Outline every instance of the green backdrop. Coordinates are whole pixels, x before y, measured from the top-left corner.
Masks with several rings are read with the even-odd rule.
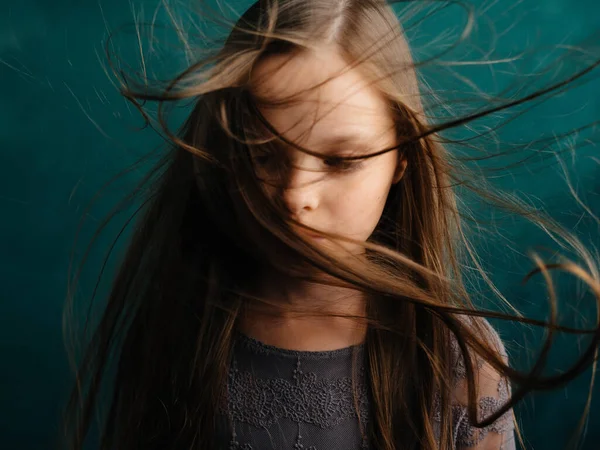
[[[137,131],[133,128],[141,123],[137,114],[119,96],[101,68],[99,58],[107,24],[111,29],[134,19],[130,3],[119,0],[0,0],[0,203],[2,210],[0,225],[0,272],[1,276],[0,343],[2,367],[0,371],[0,449],[52,449],[57,431],[59,410],[72,381],[64,351],[61,332],[61,310],[65,295],[70,252],[79,220],[89,199],[114,175],[159,142],[155,134]],[[600,27],[600,7],[597,0],[504,0],[492,3],[486,16],[496,19],[497,35],[486,34],[486,27],[476,31],[484,44],[494,43],[499,54],[509,55],[532,44],[574,44]],[[562,449],[585,404],[589,370],[565,389],[529,397],[517,410],[529,448],[548,450]],[[512,140],[555,131],[555,126],[568,128],[600,118],[599,82],[592,81],[524,115],[523,119],[502,131],[501,137]],[[598,244],[598,227],[580,218],[581,211],[574,207],[560,174],[550,170],[498,181],[504,187],[524,193],[540,201],[564,224],[577,230],[585,242]],[[508,256],[506,244],[498,238],[482,248],[482,256],[493,280],[515,305],[529,314],[544,316],[545,297],[540,283],[520,287],[519,280],[531,265],[524,256]],[[600,211],[598,153],[590,146],[570,169],[583,200],[596,212]],[[88,213],[80,236],[84,244],[111,207],[143,172],[143,167],[109,188]],[[90,294],[105,251],[126,217],[121,214],[100,238],[81,280],[81,296]],[[541,233],[517,221],[503,224],[503,231],[519,249],[531,245],[553,245]],[[529,340],[539,339],[539,334],[498,324],[517,365],[526,366],[528,361],[521,347]],[[588,423],[583,449],[600,448],[600,392],[596,392]],[[503,65],[495,76],[472,67],[456,68],[474,79],[484,88],[507,75]],[[567,310],[574,321],[595,314],[590,302],[583,301],[579,306]],[[578,347],[571,342],[560,342],[554,361],[567,361]],[[136,2],[132,10],[150,20],[156,2]],[[453,25],[452,12],[425,27],[437,32]],[[125,55],[135,55],[136,37],[132,33],[119,41]],[[567,276],[561,286],[572,298],[577,291]],[[530,62],[529,69],[549,55],[542,50]],[[421,46],[427,43],[426,31],[419,36]],[[441,78],[431,83],[442,85],[447,81]],[[84,246],[78,245],[78,257]]]

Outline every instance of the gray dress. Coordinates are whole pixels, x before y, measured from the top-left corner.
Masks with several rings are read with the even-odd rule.
[[[218,426],[220,448],[232,450],[292,450],[369,449],[363,430],[367,428],[370,400],[365,381],[364,344],[331,351],[300,351],[286,350],[265,344],[238,332],[236,336],[226,395],[222,397]],[[515,450],[512,410],[488,427],[479,430],[469,424],[466,408],[458,404],[453,406],[454,449]],[[479,417],[486,417],[505,401],[509,394],[506,383],[495,379],[493,392],[479,398]],[[358,358],[358,414],[354,402],[351,374],[353,350]],[[462,358],[457,358],[454,372],[457,386],[465,375]],[[434,412],[434,429],[439,436],[439,413]],[[458,354],[458,345],[453,345],[454,352]]]

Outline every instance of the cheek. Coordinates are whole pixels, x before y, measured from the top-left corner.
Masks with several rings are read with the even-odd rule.
[[[388,177],[380,173],[367,173],[357,176],[355,180],[348,180],[336,201],[331,202],[333,218],[337,232],[362,240],[367,240],[374,230],[381,217],[391,185],[392,174]]]

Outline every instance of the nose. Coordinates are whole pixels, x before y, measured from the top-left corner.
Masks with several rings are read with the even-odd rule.
[[[298,151],[299,155],[295,157],[287,174],[287,179],[283,191],[283,200],[290,212],[294,217],[298,218],[305,214],[318,208],[321,198],[321,181],[323,173],[319,165],[320,159],[303,153]]]

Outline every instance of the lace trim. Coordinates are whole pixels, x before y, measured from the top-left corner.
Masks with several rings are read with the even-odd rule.
[[[451,406],[453,423],[458,424],[456,431],[456,443],[457,447],[472,447],[484,440],[489,433],[493,433],[502,434],[511,431],[513,427],[513,414],[512,410],[507,411],[494,422],[482,428],[478,428],[472,425],[469,419],[467,407],[455,404]],[[478,404],[477,413],[477,417],[480,421],[490,416],[500,409],[504,404],[506,400],[505,398],[500,399],[491,397],[482,397]],[[441,410],[439,394],[436,394],[434,400],[434,409],[433,420],[439,422],[441,419]]]
[[[476,428],[469,423],[466,407],[460,407],[464,414],[464,419],[460,424],[457,434],[457,441],[459,445],[468,447],[473,446],[484,440],[489,433],[493,433],[502,434],[512,430],[513,426],[513,411],[509,410],[488,426],[481,428]],[[499,398],[489,397],[482,397],[479,402],[478,407],[478,419],[481,420],[490,416],[500,409],[504,405],[508,398],[508,389],[505,382],[499,382]]]
[[[267,428],[282,418],[287,418],[293,421],[316,425],[323,429],[333,428],[344,420],[356,416],[352,391],[352,381],[350,377],[334,379],[318,379],[315,373],[304,373],[301,369],[301,360],[297,361],[293,374],[293,381],[281,378],[263,379],[255,377],[249,372],[238,371],[235,359],[230,370],[228,391],[229,397],[229,415],[234,420],[250,424],[256,427]],[[358,381],[357,387],[361,420],[367,416],[368,410],[365,383]],[[360,367],[359,377],[364,378],[364,367]],[[224,412],[222,403],[220,412]]]
[[[469,420],[467,407],[459,404],[455,404],[451,406],[454,423],[458,424],[457,433],[457,446],[471,447],[483,441],[490,432],[501,434],[512,430],[514,413],[511,409],[498,418],[494,423],[482,428],[474,427]],[[477,410],[477,419],[480,421],[492,415],[504,405],[510,396],[510,390],[507,380],[500,378],[497,384],[497,397],[487,396],[479,398]],[[451,343],[452,352],[454,356],[453,367],[454,384],[457,385],[466,378],[466,367],[463,355],[457,341],[452,338]],[[503,356],[507,357],[504,346],[497,333],[490,325],[486,324],[490,330],[491,336],[498,346],[498,349]],[[434,420],[441,421],[440,393],[436,393],[434,400]],[[474,355],[475,370],[480,370],[485,362],[481,357]]]
[[[352,379],[348,377],[333,379],[319,379],[316,373],[310,372],[306,373],[302,371],[300,354],[308,353],[315,357],[326,357],[341,356],[351,352],[353,347],[325,352],[299,352],[272,347],[247,337],[240,340],[245,346],[249,346],[256,351],[260,351],[292,354],[296,355],[296,364],[291,381],[281,378],[261,379],[246,371],[240,371],[234,358],[229,372],[227,392],[227,398],[222,397],[219,412],[228,416],[233,424],[233,434],[229,446],[229,450],[254,450],[251,444],[240,444],[235,433],[235,422],[241,422],[266,430],[282,418],[286,418],[296,423],[298,428],[294,450],[318,450],[313,446],[305,448],[302,443],[301,424],[314,424],[322,429],[331,429],[348,419],[357,417],[354,402]],[[363,430],[367,427],[369,405],[366,387],[364,366],[360,365],[357,383],[358,407]],[[362,446],[368,449],[366,435]]]
[[[301,428],[302,424],[312,424],[324,429],[331,429],[345,420],[358,417],[355,410],[351,377],[319,379],[316,373],[302,371],[301,359],[327,359],[350,356],[355,347],[359,352],[365,349],[363,344],[337,350],[316,352],[288,350],[268,345],[239,332],[237,341],[244,348],[258,354],[296,358],[292,379],[255,377],[251,372],[240,371],[234,357],[229,373],[227,389],[220,402],[220,413],[227,415],[234,425],[229,450],[255,450],[251,443],[238,443],[234,423],[241,422],[266,430],[283,417],[297,423],[297,434],[293,450],[317,450],[315,446],[303,447]],[[455,404],[451,407],[456,433],[457,446],[469,447],[479,444],[490,432],[499,433],[510,431],[513,425],[513,413],[510,409],[493,423],[483,428],[475,428],[469,423],[467,407]],[[497,397],[482,397],[478,404],[478,419],[489,417],[505,403],[510,393],[506,380],[499,380]],[[357,386],[359,412],[363,429],[367,428],[369,405],[365,380],[365,367],[360,365]],[[466,377],[465,364],[456,340],[452,340],[455,380],[457,384]],[[435,393],[433,419],[439,422],[441,418],[440,397]],[[481,368],[484,362],[475,357],[477,367]],[[368,442],[365,435],[362,448],[368,448]]]

